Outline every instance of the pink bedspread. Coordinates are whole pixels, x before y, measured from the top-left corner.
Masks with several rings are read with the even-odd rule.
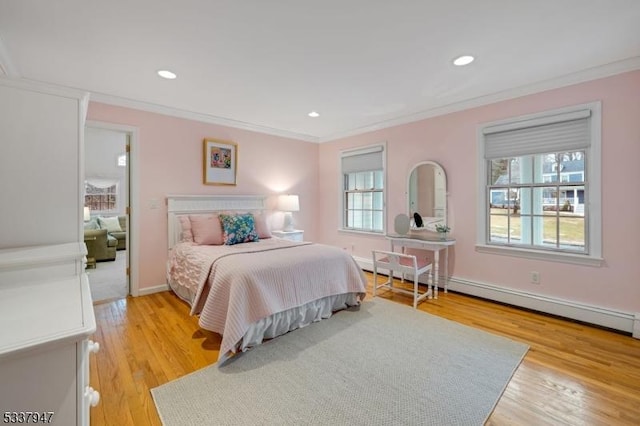
[[[188,243],[180,243],[173,248],[170,258],[168,272],[172,286],[179,285],[195,289],[195,297],[191,301],[191,315],[200,314],[199,325],[205,329],[220,333],[223,337],[220,350],[220,357],[234,351],[251,324],[275,313],[285,311],[328,296],[347,293],[359,293],[363,299],[366,289],[366,280],[360,268],[349,254],[336,247],[318,244],[292,242],[279,239],[269,239],[254,243],[249,243],[230,246],[199,246]]]

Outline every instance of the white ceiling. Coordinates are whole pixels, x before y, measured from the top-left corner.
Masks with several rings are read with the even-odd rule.
[[[313,141],[324,141],[463,108],[640,67],[640,0],[322,0],[317,2],[306,0],[108,0],[0,0],[0,69],[10,76],[88,90],[94,100],[200,117],[205,120]],[[451,60],[462,54],[473,54],[477,60],[467,67],[454,67]],[[170,69],[179,75],[175,81],[164,80],[155,75],[158,69]],[[306,115],[314,109],[322,115],[314,119]]]

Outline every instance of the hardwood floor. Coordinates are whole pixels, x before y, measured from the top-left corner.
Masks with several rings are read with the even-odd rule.
[[[505,391],[486,425],[640,425],[640,341],[628,336],[573,322],[538,314],[458,294],[440,292],[440,299],[424,301],[418,306],[420,310],[528,344],[530,349]],[[190,317],[188,306],[170,292],[103,303],[95,306],[98,329],[93,339],[101,344],[101,351],[91,357],[91,385],[101,393],[101,403],[91,410],[91,425],[161,425],[149,389],[214,363],[218,355],[221,336],[199,329],[196,317]],[[380,296],[411,306],[411,297],[384,293]],[[367,274],[371,288],[372,275]]]

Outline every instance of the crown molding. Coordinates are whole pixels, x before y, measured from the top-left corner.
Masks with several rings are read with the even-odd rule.
[[[558,77],[519,87],[459,102],[380,122],[367,126],[319,138],[320,143],[328,142],[365,133],[419,121],[425,119],[460,111],[550,90],[611,76],[640,69],[640,56],[614,62]]]
[[[415,122],[434,117],[546,91],[615,75],[640,69],[640,55],[623,60],[588,69],[532,84],[434,108],[396,118],[378,122],[373,124],[321,137],[278,129],[202,113],[194,112],[171,107],[94,92],[91,93],[91,101],[150,112],[239,129],[314,143],[322,143]],[[0,76],[0,82],[11,85],[76,97],[86,95],[85,91],[19,78],[20,74],[11,60],[1,39],[0,40],[0,71],[10,78]]]
[[[219,125],[277,136],[294,139],[301,141],[319,143],[319,138],[315,136],[278,129],[221,117],[217,116],[174,108],[142,101],[133,100],[116,96],[92,92],[91,95],[91,100],[97,102],[122,107],[130,108],[165,115]]]
[[[85,91],[77,89],[26,79],[20,78],[9,78],[0,76],[0,85],[27,90],[35,92],[76,99],[88,105],[89,97],[89,93]]]

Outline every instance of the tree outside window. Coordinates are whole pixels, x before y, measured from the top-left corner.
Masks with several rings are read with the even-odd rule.
[[[117,211],[117,183],[107,182],[95,182],[85,181],[85,187],[84,206],[89,207],[92,212],[111,213]]]
[[[490,210],[488,223],[490,243],[533,248],[585,253],[586,247],[585,195],[588,185],[584,178],[586,155],[584,151],[549,153],[488,160],[489,180],[487,187],[488,205]]]

